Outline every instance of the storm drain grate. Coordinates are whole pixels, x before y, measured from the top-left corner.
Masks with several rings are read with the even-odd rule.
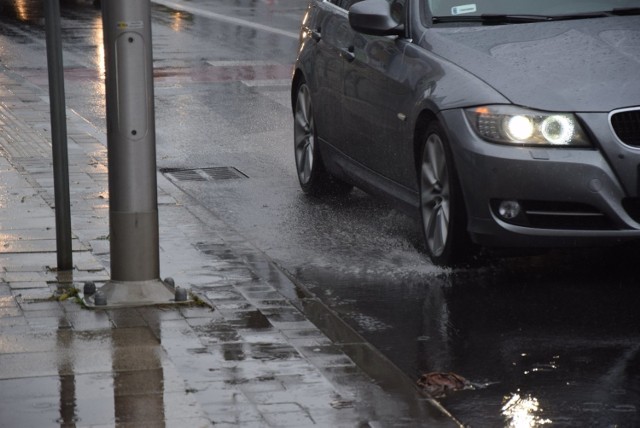
[[[161,173],[167,176],[174,181],[211,181],[235,179],[248,178],[248,176],[237,169],[233,167],[212,167],[208,168],[187,169],[175,168],[164,168],[160,169]]]
[[[169,171],[161,171],[166,175],[170,177],[171,179],[179,181],[206,181],[206,178],[201,175],[197,170],[173,170]]]
[[[249,177],[237,169],[232,167],[215,167],[211,168],[204,168],[200,170],[214,180],[231,179],[247,178]]]

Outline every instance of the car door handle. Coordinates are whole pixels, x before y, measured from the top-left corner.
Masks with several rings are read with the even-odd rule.
[[[354,48],[355,47],[351,46],[345,49],[341,49],[341,56],[349,62],[352,62],[355,58]]]
[[[311,30],[311,36],[314,41],[319,42],[321,39],[322,38],[320,28],[313,30]]]

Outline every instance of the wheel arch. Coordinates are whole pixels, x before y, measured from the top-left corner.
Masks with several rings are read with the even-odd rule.
[[[291,88],[291,107],[294,112],[295,107],[298,89],[301,83],[306,81],[304,74],[300,69],[296,69],[293,74]]]
[[[431,122],[438,120],[437,115],[432,109],[423,109],[418,115],[415,124],[413,136],[413,150],[414,170],[416,174],[416,180],[419,180],[419,177],[422,159],[422,152],[425,142],[423,138],[427,128]]]

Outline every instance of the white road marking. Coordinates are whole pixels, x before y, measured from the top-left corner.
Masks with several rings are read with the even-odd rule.
[[[207,61],[208,64],[215,67],[240,67],[245,66],[249,67],[258,66],[282,66],[285,65],[277,62],[261,60],[216,60],[212,61]]]
[[[272,33],[295,39],[299,37],[298,33],[283,30],[271,27],[265,25],[234,17],[228,16],[205,10],[179,2],[167,0],[152,0],[153,3],[159,4],[170,8],[213,19],[223,21]]]
[[[241,82],[245,85],[249,87],[255,87],[278,86],[291,86],[291,79],[276,79],[274,80],[242,80]]]

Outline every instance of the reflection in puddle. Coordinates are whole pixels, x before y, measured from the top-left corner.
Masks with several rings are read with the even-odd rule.
[[[378,332],[391,329],[393,326],[387,323],[381,321],[375,318],[355,311],[344,314],[347,318],[352,320],[357,323],[360,328],[365,331],[375,332],[378,331]]]
[[[245,360],[246,356],[243,347],[243,343],[226,343],[222,345],[222,351],[223,357],[225,361],[241,361]]]
[[[245,312],[242,316],[241,319],[236,321],[230,321],[235,327],[255,329],[266,329],[271,327],[271,324],[267,318],[258,310]]]
[[[369,275],[327,269],[323,267],[311,266],[297,272],[298,278],[357,331],[414,380],[423,373],[452,371],[464,375],[477,388],[442,398],[439,402],[460,420],[472,426],[496,426],[529,427],[553,423],[579,426],[640,426],[637,412],[640,348],[637,344],[640,313],[637,309],[639,272],[637,263],[630,259],[639,252],[627,249],[562,254],[556,251],[552,257],[513,259],[488,267],[463,269],[440,275],[415,278],[385,276],[380,272]],[[384,330],[361,320],[375,320],[392,327]],[[599,404],[584,410],[584,402]]]
[[[40,1],[28,0],[16,0],[13,2],[3,2],[2,7],[7,9],[2,11],[19,20],[23,22],[34,22],[43,17],[42,5]],[[3,4],[8,3],[10,4]]]
[[[56,393],[52,396],[46,391],[36,395],[35,402],[30,405],[38,410],[41,406],[54,422],[62,426],[71,426],[91,424],[110,426],[117,424],[132,424],[136,426],[143,422],[158,426],[164,426],[165,410],[166,379],[163,358],[164,353],[156,337],[145,327],[118,328],[93,332],[77,332],[67,328],[68,321],[62,316],[55,334],[56,359],[54,363],[57,372]],[[102,314],[80,312],[76,322],[93,320]],[[149,316],[150,322],[159,322],[155,313]],[[37,385],[42,388],[41,379]],[[49,401],[50,397],[58,402]],[[46,335],[40,340],[47,340]],[[6,426],[19,426],[11,424]]]
[[[221,350],[222,356],[225,361],[242,361],[246,360],[271,361],[284,361],[302,358],[296,349],[286,344],[268,343],[256,343],[252,344],[240,343],[225,343],[221,345]]]
[[[64,329],[58,329],[56,333],[57,346],[63,353],[58,364],[59,386],[59,410],[60,416],[57,422],[65,426],[73,424],[78,421],[77,413],[76,390],[76,381],[74,371],[74,360],[70,354],[70,350],[73,346],[74,336]]]
[[[506,402],[502,408],[502,413],[506,420],[506,426],[512,428],[520,428],[535,427],[552,423],[551,419],[544,419],[536,414],[543,412],[538,400],[530,395],[525,396],[515,393],[510,398],[506,398]]]
[[[268,343],[251,344],[252,352],[252,358],[260,361],[277,360],[284,360],[299,359],[300,355],[296,349],[286,344]]]
[[[102,17],[96,17],[93,23],[91,36],[92,42],[95,47],[95,52],[93,56],[93,65],[98,70],[100,78],[100,82],[94,86],[97,94],[104,95],[104,78],[106,70],[105,61],[104,43],[103,38]]]
[[[138,423],[150,421],[154,423],[162,424],[165,419],[164,409],[164,371],[162,366],[160,346],[144,329],[116,329],[112,331],[112,348],[111,352],[114,388],[114,406],[115,420],[120,423],[127,422]]]
[[[178,32],[182,31],[185,27],[185,23],[193,23],[193,15],[185,12],[179,11],[170,10],[171,22],[170,26],[173,31]]]

